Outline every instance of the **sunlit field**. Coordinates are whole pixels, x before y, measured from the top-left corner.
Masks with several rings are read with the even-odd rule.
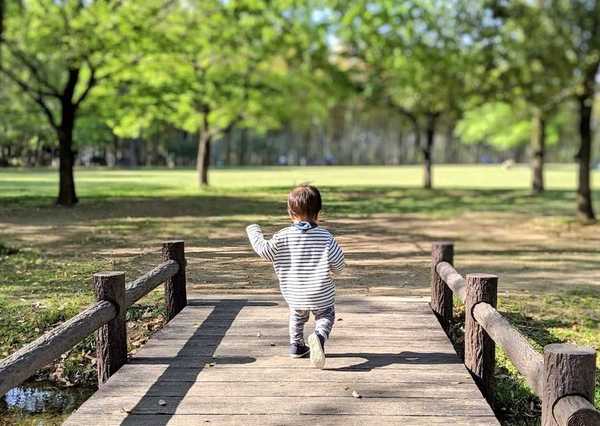
[[[422,166],[328,166],[294,167],[229,168],[212,170],[209,177],[212,188],[242,190],[289,187],[300,182],[310,182],[320,186],[348,187],[385,187],[418,188],[422,185]],[[76,170],[76,182],[79,196],[83,198],[106,197],[153,197],[198,195],[198,188],[195,169],[149,169],[141,168],[128,170],[82,169]],[[434,187],[442,189],[528,189],[530,182],[530,169],[525,164],[506,169],[499,165],[436,165],[434,169]],[[48,169],[2,169],[0,173],[0,198],[53,197],[57,190],[58,172]],[[547,166],[546,181],[548,189],[564,190],[575,189],[576,170],[574,165],[551,165]],[[594,183],[600,186],[600,171],[594,173]]]

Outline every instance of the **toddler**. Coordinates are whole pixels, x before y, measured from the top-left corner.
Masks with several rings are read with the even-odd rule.
[[[324,345],[329,336],[335,320],[335,286],[331,273],[341,271],[344,266],[344,254],[331,233],[318,225],[318,218],[322,205],[320,192],[316,187],[309,185],[299,185],[288,194],[288,213],[293,223],[275,234],[270,240],[265,240],[259,225],[249,225],[246,230],[253,249],[261,257],[272,262],[279,281],[282,294],[290,308],[289,324],[290,342],[290,357],[300,358],[310,354],[311,363],[318,368],[323,368],[325,364]],[[308,347],[304,340],[304,326],[311,312],[315,318],[315,332],[308,337]]]

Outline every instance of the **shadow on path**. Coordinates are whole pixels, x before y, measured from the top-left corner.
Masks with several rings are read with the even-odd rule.
[[[174,362],[179,356],[192,355],[198,353],[198,347],[194,346],[193,338],[202,336],[208,330],[214,331],[215,327],[222,329],[222,333],[215,335],[211,335],[211,344],[206,347],[207,351],[198,357],[204,358],[213,356],[231,325],[245,306],[277,306],[275,302],[257,302],[244,299],[223,299],[207,301],[190,300],[187,308],[199,306],[214,306],[211,312],[174,357],[141,357],[132,359],[132,364],[142,364],[146,365],[161,364],[169,364],[165,371],[161,374],[129,413],[130,415],[120,424],[125,425],[140,425],[140,418],[146,414],[144,407],[148,405],[143,401],[147,398],[160,394],[160,389],[165,382],[178,387],[177,391],[172,393],[180,396],[169,398],[169,406],[165,408],[165,412],[152,416],[152,425],[166,425],[174,414],[206,364],[202,363],[195,367],[186,368],[176,367]],[[256,362],[255,358],[249,357],[218,357],[218,363],[242,364]]]
[[[455,354],[451,353],[437,353],[439,352],[425,353],[405,351],[398,353],[367,353],[363,352],[353,353],[337,353],[327,354],[327,358],[362,358],[366,360],[362,363],[338,368],[326,368],[326,370],[355,372],[356,371],[370,371],[374,369],[396,364],[403,364],[408,365],[412,364],[419,365],[452,364],[460,364],[461,362]]]

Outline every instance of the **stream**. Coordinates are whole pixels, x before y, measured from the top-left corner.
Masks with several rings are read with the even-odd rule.
[[[16,387],[8,391],[4,397],[0,398],[0,424],[18,424],[42,426],[58,425],[96,390],[91,387],[77,387],[61,388],[48,383],[42,382]]]

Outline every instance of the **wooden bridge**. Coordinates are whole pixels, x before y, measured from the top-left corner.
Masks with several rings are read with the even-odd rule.
[[[68,425],[116,424],[147,425],[175,424],[182,425],[214,423],[267,425],[316,424],[440,424],[497,425],[492,411],[458,357],[427,303],[423,300],[400,298],[338,298],[337,309],[338,319],[327,347],[327,364],[324,370],[312,369],[308,359],[293,360],[288,357],[287,305],[278,297],[239,296],[213,299],[195,293],[186,308],[151,340],[69,419]]]
[[[210,424],[276,425],[310,424],[498,425],[489,403],[494,401],[494,343],[501,345],[543,403],[542,425],[600,425],[600,414],[592,404],[595,381],[595,350],[571,345],[548,345],[542,356],[496,310],[497,277],[477,274],[463,278],[453,267],[453,245],[441,242],[433,245],[431,303],[421,298],[377,297],[337,297],[337,319],[331,339],[326,343],[327,363],[324,370],[312,369],[308,360],[288,358],[287,306],[279,296],[235,295],[208,297],[198,292],[186,296],[184,242],[167,242],[163,248],[163,262],[147,274],[126,285],[123,273],[96,274],[94,280],[98,301],[86,310],[0,362],[0,395],[21,382],[95,329],[100,389],[66,421],[67,425],[180,425]],[[166,308],[169,323],[128,360],[125,309],[164,281]],[[453,295],[466,304],[465,362],[458,357],[444,330],[451,321]]]

